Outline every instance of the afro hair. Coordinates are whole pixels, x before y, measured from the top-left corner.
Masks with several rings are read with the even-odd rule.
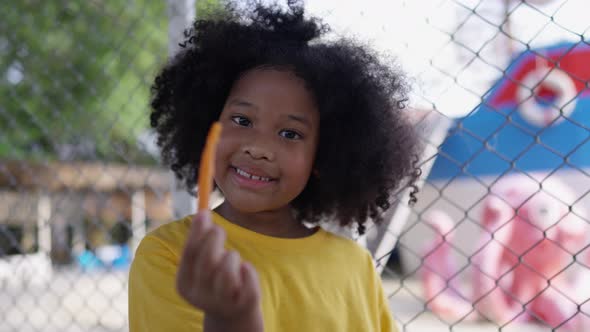
[[[320,137],[314,168],[320,173],[317,177],[312,175],[303,191],[292,203],[298,220],[316,224],[326,218],[337,221],[343,226],[357,223],[359,232],[363,234],[368,217],[378,223],[384,211],[388,209],[400,190],[411,186],[410,203],[415,203],[417,190],[415,183],[421,172],[417,166],[419,143],[415,130],[402,110],[407,99],[407,86],[405,77],[392,62],[383,62],[372,49],[351,39],[320,40],[330,29],[318,19],[305,17],[302,4],[290,1],[287,7],[250,3],[247,8],[238,9],[235,5],[227,4],[223,11],[206,19],[199,19],[185,33],[183,48],[158,74],[152,87],[151,112],[151,125],[156,131],[163,161],[186,186],[187,190],[194,196],[200,157],[209,128],[219,117],[232,85],[244,72],[259,67],[288,68],[303,80],[316,101],[320,116]]]

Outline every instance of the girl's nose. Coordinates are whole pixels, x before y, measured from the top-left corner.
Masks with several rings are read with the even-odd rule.
[[[269,147],[264,146],[260,144],[246,144],[248,145],[244,145],[242,149],[244,153],[248,154],[250,157],[256,160],[265,159],[269,161],[274,161],[275,157],[275,155]]]

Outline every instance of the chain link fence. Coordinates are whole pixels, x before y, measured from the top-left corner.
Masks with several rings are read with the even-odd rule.
[[[586,41],[589,25],[583,14],[587,5],[584,0],[449,0],[336,2],[308,1],[308,10],[325,18],[337,34],[358,35],[385,53],[394,54],[415,84],[410,113],[424,141],[419,201],[413,208],[401,203],[387,211],[386,222],[357,240],[373,253],[401,331],[590,331],[590,216],[590,89],[590,46]],[[159,67],[174,49],[182,26],[186,26],[195,10],[201,14],[216,1],[34,1],[0,2],[0,323],[0,331],[127,331],[127,272],[134,248],[146,232],[191,210],[186,197],[176,191],[171,174],[160,167],[147,124],[149,85]]]

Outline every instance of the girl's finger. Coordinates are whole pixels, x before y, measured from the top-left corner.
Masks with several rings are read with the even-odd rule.
[[[210,227],[212,224],[212,220],[211,211],[207,210],[203,210],[196,213],[192,219],[191,228],[192,234],[195,238],[202,237]]]
[[[242,262],[240,265],[240,275],[241,279],[240,290],[237,300],[238,306],[246,308],[245,307],[253,305],[257,303],[260,299],[260,291],[257,272],[251,264],[247,262]]]
[[[212,223],[210,213],[206,212],[198,213],[193,217],[191,222],[190,229],[186,240],[184,253],[189,254],[194,254],[200,252],[200,247],[203,243],[204,238],[206,233],[211,229]]]
[[[216,271],[214,273],[214,289],[215,293],[220,295],[221,298],[227,299],[231,299],[236,291],[237,290],[240,277],[239,275],[240,265],[240,257],[238,253],[234,251],[226,251],[222,260],[219,264]]]
[[[212,228],[214,224],[211,219],[211,215],[210,211],[201,211],[196,214],[193,219],[191,224],[191,228],[187,238],[187,245],[190,243],[196,252],[200,252],[202,249],[206,235]]]
[[[213,225],[210,230],[206,233],[197,258],[194,267],[195,278],[196,282],[203,283],[209,283],[212,274],[219,262],[222,258],[224,253],[225,232],[220,226]]]
[[[204,235],[208,232],[211,227],[211,216],[206,213],[197,213],[193,218],[186,240],[180,261],[180,264],[176,273],[176,288],[181,295],[187,291],[186,288],[191,286],[194,280],[194,267],[196,263]]]
[[[198,213],[193,218],[182,254],[179,268],[177,272],[177,281],[184,282],[190,282],[192,279],[192,268],[196,263],[197,258],[200,251],[200,247],[203,242],[202,240],[204,236],[211,227],[212,221],[211,223],[210,213]],[[186,279],[179,280],[179,276]]]

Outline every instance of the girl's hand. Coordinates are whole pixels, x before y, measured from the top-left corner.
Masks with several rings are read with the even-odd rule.
[[[244,331],[262,331],[262,316],[260,306],[260,291],[256,271],[250,264],[242,262],[238,253],[224,249],[225,233],[223,229],[212,222],[210,210],[202,210],[196,214],[191,226],[185,246],[177,274],[177,292],[188,302],[205,313],[205,330],[218,330],[231,331],[234,325]]]

